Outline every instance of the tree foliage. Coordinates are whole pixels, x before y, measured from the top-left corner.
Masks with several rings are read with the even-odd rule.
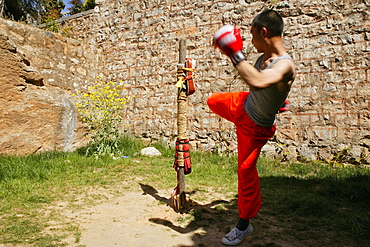
[[[93,9],[96,5],[95,0],[85,0],[84,5],[84,9],[85,11],[91,9]]]
[[[71,15],[74,14],[78,13],[83,11],[83,4],[81,0],[70,0],[69,3],[71,6],[71,7],[67,9],[69,10]]]
[[[39,8],[40,9],[41,5],[39,0],[4,0],[3,8],[4,8],[2,12],[4,17],[13,19],[17,21],[24,20],[28,18],[35,18],[36,20],[38,13]]]
[[[25,21],[31,19],[38,21],[45,22],[49,19],[56,19],[61,17],[61,11],[64,9],[65,5],[62,0],[0,0],[0,9],[0,13],[2,13],[2,17],[8,18],[17,21]]]
[[[93,9],[96,5],[95,0],[85,0],[83,3],[83,0],[70,0],[69,3],[71,6],[71,7],[67,9],[70,11],[70,14],[74,14],[91,9]]]
[[[0,0],[0,16],[5,18],[10,19],[17,21],[26,21],[30,20],[39,22],[43,23],[48,22],[51,20],[55,20],[62,17],[61,12],[65,7],[63,0]],[[91,9],[93,9],[96,5],[95,0],[70,0],[69,3],[71,7],[67,9],[70,11],[70,14],[74,14]]]
[[[40,15],[41,19],[42,22],[46,22],[50,20],[50,19],[54,19],[54,20],[59,18],[62,17],[61,12],[65,7],[65,5],[62,0],[38,0],[41,1],[42,7],[42,11],[40,11]]]

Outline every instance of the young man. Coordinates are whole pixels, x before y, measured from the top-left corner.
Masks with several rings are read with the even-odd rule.
[[[214,39],[214,45],[230,58],[242,79],[250,88],[249,92],[221,93],[214,93],[208,99],[207,104],[213,112],[235,124],[237,133],[238,147],[238,200],[239,220],[236,226],[221,240],[224,245],[237,245],[254,230],[249,220],[255,217],[261,206],[260,185],[256,165],[261,149],[274,134],[276,129],[275,118],[276,113],[286,110],[284,105],[295,76],[294,63],[287,53],[282,41],[283,21],[280,15],[275,10],[265,10],[256,16],[251,24],[252,43],[259,53],[264,53],[257,60],[254,66],[248,63],[242,51],[243,45],[239,30],[230,25],[226,25],[216,32]]]

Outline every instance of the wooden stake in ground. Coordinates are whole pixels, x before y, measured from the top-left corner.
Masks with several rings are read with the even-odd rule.
[[[184,156],[182,150],[182,145],[179,145],[178,160],[177,177],[178,185],[177,189],[176,194],[173,199],[174,209],[179,212],[184,212],[188,210],[187,199],[186,201],[185,184],[184,161]],[[177,137],[179,141],[187,140],[187,118],[186,111],[187,97],[186,92],[182,86],[178,91],[177,106],[178,110],[177,121],[178,136]],[[181,39],[179,43],[179,61],[177,75],[177,81],[184,81],[185,77],[183,68],[185,64],[186,58],[186,40]]]

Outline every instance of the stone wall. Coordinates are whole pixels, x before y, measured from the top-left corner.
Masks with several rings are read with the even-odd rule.
[[[97,49],[82,45],[80,41],[65,38],[55,34],[24,24],[0,19],[0,154],[23,155],[37,152],[55,150],[71,151],[87,142],[83,137],[82,125],[77,120],[77,115],[74,102],[70,92],[76,88],[83,88],[97,76],[97,72],[102,70],[99,66],[100,55]]]
[[[192,145],[201,150],[231,152],[236,150],[235,131],[231,123],[219,118],[207,108],[206,99],[213,92],[247,90],[227,58],[212,47],[212,35],[224,24],[231,23],[241,29],[246,51],[250,50],[250,22],[267,4],[281,13],[286,24],[284,36],[287,49],[295,61],[298,74],[288,99],[292,102],[291,112],[279,114],[277,120],[278,130],[275,137],[264,149],[266,155],[284,160],[338,160],[355,163],[369,163],[370,131],[369,90],[370,14],[368,1],[330,0],[314,1],[296,0],[278,1],[234,0],[175,1],[163,0],[132,1],[124,0],[105,0],[90,14],[66,21],[61,27],[70,29],[70,35],[76,39],[67,42],[82,42],[78,49],[86,49],[98,55],[86,60],[78,66],[88,68],[85,75],[80,76],[76,67],[74,72],[62,66],[66,73],[70,73],[76,82],[69,90],[77,90],[99,73],[107,79],[116,81],[123,80],[133,98],[126,113],[125,125],[131,125],[126,130],[149,141],[165,140],[172,145],[177,132],[176,119],[176,99],[177,91],[175,87],[179,38],[187,38],[187,56],[197,60],[197,92],[189,97],[188,130]],[[50,84],[50,88],[64,88],[68,75],[57,83]],[[248,60],[252,63],[259,55],[252,48]],[[62,64],[73,63],[69,54],[64,54]],[[40,39],[50,40],[44,32],[40,31]],[[48,77],[48,73],[43,73],[45,86]],[[32,66],[31,58],[36,51],[31,51],[29,57]],[[49,72],[54,73],[55,65]],[[36,88],[41,86],[26,84]]]
[[[174,86],[178,56],[178,44],[180,38],[187,38],[187,56],[197,60],[197,93],[189,97],[188,130],[192,145],[203,150],[232,151],[236,149],[234,128],[230,123],[219,118],[211,112],[206,105],[206,99],[213,92],[247,90],[246,86],[241,82],[228,59],[212,47],[212,36],[222,25],[230,23],[239,27],[245,40],[246,52],[251,47],[249,30],[251,19],[267,5],[273,7],[281,13],[285,22],[285,45],[295,61],[298,74],[289,98],[292,103],[291,111],[278,116],[277,122],[278,130],[275,137],[264,149],[267,155],[285,159],[340,160],[355,163],[369,163],[370,131],[369,90],[370,14],[368,1],[325,0],[319,1],[292,0],[286,1],[262,1],[250,0],[228,1],[171,1],[167,0],[153,1],[106,0],[101,3],[91,15],[68,21],[65,25],[72,28],[74,37],[96,46],[103,51],[106,63],[104,73],[111,80],[124,80],[128,86],[130,94],[137,96],[131,103],[125,122],[131,126],[128,131],[149,140],[163,139],[172,142],[177,132],[176,121],[176,90]],[[258,56],[253,49],[249,56],[249,61],[253,62]]]

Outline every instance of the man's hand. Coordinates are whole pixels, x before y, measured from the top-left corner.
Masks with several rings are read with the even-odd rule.
[[[246,59],[246,58],[242,51],[243,47],[243,42],[240,33],[240,31],[236,28],[230,25],[226,25],[221,28],[215,33],[213,41],[215,48],[219,48],[223,53],[229,56],[234,65],[234,66],[238,64],[240,62]]]

